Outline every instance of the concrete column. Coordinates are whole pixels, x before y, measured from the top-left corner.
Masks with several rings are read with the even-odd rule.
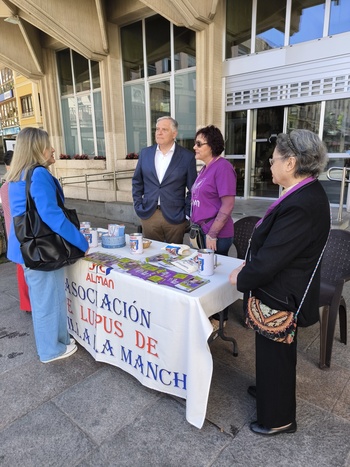
[[[223,96],[222,71],[222,62],[224,54],[224,38],[223,36],[225,29],[223,1],[219,3],[214,20],[202,30],[204,31],[197,32],[196,39],[196,51],[197,49],[196,70],[197,85],[196,100],[197,127],[205,126],[209,124],[213,124],[217,126],[223,131],[223,127],[224,123],[222,105]]]
[[[122,62],[120,54],[120,42],[119,29],[117,25],[111,23],[107,23],[110,48],[109,54],[105,59],[100,62],[100,68],[103,114],[104,118],[105,138],[107,161],[107,170],[115,170],[122,169],[126,155],[125,129],[123,97],[122,74]],[[120,165],[117,161],[123,161]]]
[[[43,116],[43,127],[49,134],[52,146],[54,147],[56,152],[55,156],[58,161],[59,155],[64,152],[63,150],[64,146],[63,131],[61,121],[61,115],[57,75],[56,55],[54,50],[48,49],[42,49],[43,59],[45,74],[41,81],[41,105]],[[55,165],[52,170],[55,176],[56,174]]]

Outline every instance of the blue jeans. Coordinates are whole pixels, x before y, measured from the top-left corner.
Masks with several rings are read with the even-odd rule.
[[[64,354],[70,341],[70,337],[67,328],[67,308],[64,284],[64,268],[54,271],[37,271],[24,267],[24,272],[29,291],[30,300],[32,307],[32,316],[35,340],[38,354],[41,361],[49,360]]]
[[[229,237],[227,238],[218,238],[217,241],[217,246],[216,253],[221,255],[228,256],[228,254],[229,250],[233,243],[233,237]],[[223,311],[224,320],[225,322],[228,318],[228,307],[226,307]],[[220,316],[218,312],[210,317],[217,320],[220,320]]]
[[[218,238],[217,241],[217,246],[216,253],[219,254],[226,256],[228,256],[229,249],[230,249],[233,243],[233,237],[228,237],[230,238]]]

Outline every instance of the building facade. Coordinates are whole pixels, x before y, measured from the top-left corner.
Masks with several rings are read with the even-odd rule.
[[[142,147],[153,143],[156,118],[163,115],[171,115],[179,121],[179,143],[191,148],[196,128],[212,123],[221,128],[226,140],[225,156],[235,165],[238,176],[238,196],[277,198],[279,189],[272,184],[268,163],[275,137],[279,132],[299,128],[308,128],[319,134],[328,146],[331,166],[342,166],[348,163],[350,116],[349,112],[350,0],[201,0],[121,0],[117,1],[97,0],[37,0],[33,2],[22,0],[0,2],[1,23],[0,62],[26,77],[40,82],[40,98],[44,127],[49,133],[56,151],[57,161],[53,169],[58,177],[112,171],[133,170],[136,164],[135,156]],[[130,180],[119,181],[116,197],[112,182],[96,183],[89,191],[90,199],[105,201],[131,201]],[[332,203],[338,203],[340,186],[323,175],[321,179]],[[65,188],[66,197],[85,198],[85,191],[82,184]]]
[[[30,80],[24,76],[14,71],[14,85],[18,117],[18,121],[20,129],[27,127],[43,128],[43,123],[40,92],[40,83]]]
[[[0,68],[0,162],[3,162],[3,157],[5,152],[12,149],[16,136],[20,130],[17,104],[16,99],[14,71],[6,67]]]

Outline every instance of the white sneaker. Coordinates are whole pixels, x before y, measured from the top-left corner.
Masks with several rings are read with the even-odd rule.
[[[69,344],[66,346],[66,350],[65,353],[59,356],[49,360],[43,361],[40,362],[45,363],[49,363],[58,360],[63,359],[69,357],[74,354],[77,350],[78,349],[77,345],[73,344]]]
[[[70,344],[72,345],[76,343],[75,339],[71,337],[70,340]]]

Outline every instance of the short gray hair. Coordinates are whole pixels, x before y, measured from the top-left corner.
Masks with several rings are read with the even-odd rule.
[[[169,116],[161,116],[163,117],[159,117],[156,122],[157,122],[158,125],[158,121],[159,122],[163,120],[170,120],[173,131],[178,131],[178,122],[173,118]]]
[[[296,166],[295,175],[298,176],[307,175],[317,177],[322,173],[327,164],[328,160],[327,149],[325,145],[316,134],[308,130],[300,129],[290,131],[290,134],[280,133],[277,138],[276,145],[276,149],[282,157],[287,159],[293,155],[296,159]]]

